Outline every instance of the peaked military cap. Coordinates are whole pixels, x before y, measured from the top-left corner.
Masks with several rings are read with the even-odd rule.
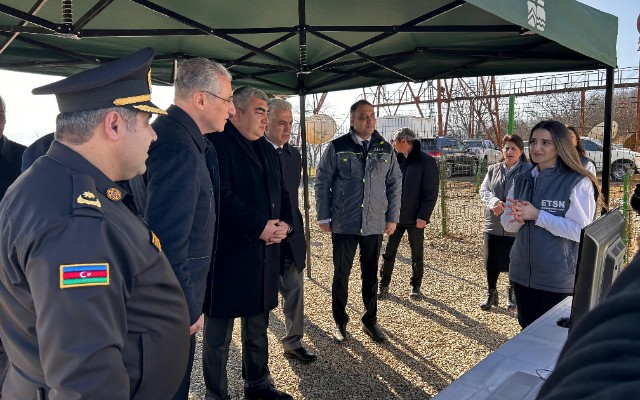
[[[165,111],[159,108],[151,102],[151,72],[150,67],[154,54],[154,49],[147,47],[127,56],[92,69],[86,70],[59,81],[32,90],[33,95],[46,94],[55,94],[60,113],[95,110],[119,106],[146,112],[165,115]]]

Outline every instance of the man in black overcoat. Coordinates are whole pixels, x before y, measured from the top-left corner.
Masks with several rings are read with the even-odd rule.
[[[26,147],[10,140],[4,136],[4,130],[6,122],[6,109],[4,101],[0,96],[0,198],[1,200],[7,189],[15,180],[19,175],[21,171],[21,161],[22,155]]]
[[[269,100],[269,124],[265,136],[277,152],[281,165],[284,182],[290,197],[293,219],[293,233],[281,243],[281,259],[279,285],[279,291],[283,299],[282,307],[285,320],[285,334],[281,339],[285,357],[298,359],[303,362],[316,361],[316,355],[304,348],[302,343],[304,319],[304,304],[303,271],[305,267],[306,247],[302,217],[298,204],[298,189],[300,185],[301,171],[301,156],[298,150],[289,144],[293,124],[292,105],[284,100],[275,98]]]
[[[289,395],[276,389],[271,382],[268,367],[268,347],[267,332],[269,311],[277,306],[278,282],[280,259],[280,242],[293,230],[290,226],[292,220],[289,196],[283,184],[277,154],[263,136],[268,122],[268,99],[262,91],[247,86],[234,90],[233,97],[236,113],[227,123],[223,132],[207,135],[216,148],[220,169],[220,186],[221,190],[218,246],[212,275],[208,281],[204,307],[205,321],[203,349],[203,367],[207,399],[228,399],[226,367],[234,320],[240,316],[242,324],[242,352],[245,397],[249,399],[292,399]]]

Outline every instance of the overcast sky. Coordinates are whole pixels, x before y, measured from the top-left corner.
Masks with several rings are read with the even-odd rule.
[[[28,145],[39,137],[54,130],[55,126],[55,117],[58,111],[54,96],[48,95],[34,96],[30,93],[33,88],[56,81],[59,77],[12,72],[0,70],[0,94],[4,99],[7,105],[7,124],[5,130],[5,135],[13,140]],[[619,25],[618,30],[617,54],[619,67],[635,67],[639,66],[638,40],[639,36],[636,26],[636,20],[640,12],[640,0],[579,0],[583,3],[617,16]],[[349,106],[362,93],[362,89],[340,92],[333,92],[328,94],[326,101],[334,112],[338,114],[346,114]],[[154,86],[152,97],[155,104],[165,109],[171,104],[173,97],[173,89],[169,87],[160,87]],[[289,99],[297,109],[298,103],[298,98]],[[338,126],[343,122],[338,120]]]

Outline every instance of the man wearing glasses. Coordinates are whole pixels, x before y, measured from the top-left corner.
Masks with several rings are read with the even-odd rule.
[[[277,306],[280,259],[280,242],[291,233],[292,209],[289,195],[284,186],[278,157],[271,144],[263,137],[268,123],[268,99],[262,91],[248,87],[241,87],[234,90],[233,97],[236,113],[227,123],[222,133],[207,135],[215,146],[219,160],[221,197],[219,218],[220,234],[213,272],[206,293],[204,308],[205,322],[203,345],[203,368],[207,400],[229,399],[227,373],[226,369],[232,332],[235,318],[241,318],[242,352],[242,376],[244,380],[244,394],[247,399],[292,399],[290,395],[276,389],[271,382],[268,366],[268,345],[267,334],[269,311]]]
[[[189,388],[195,348],[195,334],[203,325],[202,309],[207,279],[215,252],[215,237],[219,204],[219,179],[216,153],[212,145],[203,135],[207,133],[222,131],[227,120],[235,111],[232,100],[231,75],[221,64],[202,58],[185,60],[179,65],[174,83],[175,93],[174,104],[167,109],[167,115],[159,117],[152,125],[159,139],[150,146],[147,162],[147,171],[144,176],[130,182],[148,225],[160,238],[163,250],[168,258],[184,292],[189,311],[191,342],[189,360],[181,386],[173,399],[188,400]]]

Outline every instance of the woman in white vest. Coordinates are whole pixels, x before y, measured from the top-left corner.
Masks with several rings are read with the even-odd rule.
[[[507,210],[501,215],[501,222],[505,230],[518,233],[511,251],[509,273],[513,285],[518,306],[518,320],[523,329],[573,292],[581,229],[593,221],[596,211],[600,190],[598,181],[583,165],[576,149],[571,140],[571,132],[559,121],[542,121],[533,127],[529,140],[530,158],[534,166],[529,170],[516,177],[507,197]]]

